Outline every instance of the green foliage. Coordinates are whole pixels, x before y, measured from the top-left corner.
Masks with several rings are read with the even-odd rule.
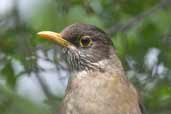
[[[22,97],[15,94],[13,93],[15,92],[5,87],[1,86],[0,87],[0,93],[1,91],[0,98],[0,113],[3,114],[51,114],[51,113],[48,108],[42,105],[43,106],[39,105],[39,106],[23,98]]]
[[[19,0],[15,0],[13,7],[11,11],[2,16],[0,14],[0,79],[5,80],[5,84],[0,84],[0,114],[49,114],[53,112],[58,103],[60,103],[61,99],[52,98],[47,95],[45,96],[51,98],[42,106],[35,104],[25,98],[21,97],[16,91],[17,80],[25,74],[29,76],[48,69],[43,69],[37,64],[39,59],[37,52],[41,50],[46,57],[45,59],[54,63],[58,69],[64,69],[58,63],[61,59],[57,54],[56,50],[59,50],[55,46],[37,38],[36,33],[42,30],[50,30],[59,32],[67,25],[78,22],[86,23],[95,25],[105,30],[110,32],[114,46],[118,55],[121,59],[128,76],[141,92],[142,95],[149,114],[170,114],[171,112],[170,106],[171,106],[171,46],[171,15],[170,0],[165,0],[161,1],[157,0],[146,0],[142,1],[130,0],[59,0],[43,0],[36,6],[29,9],[30,14],[21,15],[20,12],[26,8],[18,8]],[[157,60],[150,68],[147,61],[153,61],[154,58],[147,58],[148,54],[154,49],[158,51]],[[24,68],[24,70],[16,73],[16,70],[13,61],[18,61]],[[48,53],[50,50],[54,51],[53,57],[49,57]],[[132,23],[128,20],[135,19]],[[117,28],[111,31],[110,31],[112,27]],[[125,25],[130,25],[127,27],[124,28]],[[141,18],[137,18],[140,14]],[[67,73],[69,69],[65,69]],[[149,15],[143,15],[144,13]],[[53,50],[50,48],[54,47]]]
[[[1,70],[1,74],[6,78],[6,80],[8,83],[10,87],[14,87],[16,83],[16,77],[14,73],[14,68],[13,70],[11,62],[8,63],[8,62],[3,66],[5,67]]]

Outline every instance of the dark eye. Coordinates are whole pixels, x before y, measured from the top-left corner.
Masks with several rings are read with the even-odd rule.
[[[80,46],[83,47],[87,47],[91,46],[93,42],[92,43],[92,39],[88,36],[85,36],[81,38],[80,41]]]

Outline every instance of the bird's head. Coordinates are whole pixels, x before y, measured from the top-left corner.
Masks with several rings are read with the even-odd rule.
[[[59,45],[64,48],[64,54],[66,54],[66,57],[67,61],[69,64],[73,69],[74,70],[83,70],[96,69],[98,68],[98,64],[99,62],[109,58],[111,53],[110,54],[110,49],[112,46],[112,42],[105,32],[98,28],[92,25],[84,24],[79,24],[74,24],[67,27],[61,32],[59,33],[47,31],[42,31],[37,34],[43,38],[48,39],[54,41]]]

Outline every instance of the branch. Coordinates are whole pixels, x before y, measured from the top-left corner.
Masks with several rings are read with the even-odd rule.
[[[49,90],[48,86],[45,81],[39,74],[39,70],[37,69],[35,72],[36,78],[37,78],[39,83],[41,87],[41,88],[49,100],[52,100],[50,99],[54,98],[54,94],[53,96]]]
[[[21,43],[24,45],[19,45],[23,47],[20,47],[22,51],[24,51],[27,53],[23,53],[23,56],[27,57],[30,56],[28,57],[33,56],[35,56],[35,61],[34,60],[30,61],[30,62],[34,61],[32,64],[33,64],[33,69],[32,69],[38,82],[40,85],[40,87],[46,96],[49,102],[52,104],[52,102],[55,97],[50,91],[50,90],[46,82],[40,74],[40,69],[37,63],[37,58],[38,58],[35,51],[36,51],[32,45],[29,45],[33,43],[31,43],[31,39],[27,36],[29,36],[29,31],[27,34],[27,26],[26,26],[22,23],[21,22],[21,18],[19,14],[18,7],[18,2],[17,0],[13,3],[15,3],[13,11],[14,15],[14,17],[16,32],[19,34],[19,35],[16,40],[21,44]],[[20,29],[22,30],[18,31],[16,30]],[[27,62],[29,61],[24,61]]]
[[[152,15],[158,11],[164,8],[165,7],[167,7],[171,2],[170,0],[162,0],[162,1],[151,8],[151,9],[140,14],[127,21],[126,23],[119,23],[115,25],[114,25],[111,27],[106,31],[109,35],[113,36],[114,35],[118,32],[126,32],[131,28],[135,26],[141,22],[147,17],[151,16]]]

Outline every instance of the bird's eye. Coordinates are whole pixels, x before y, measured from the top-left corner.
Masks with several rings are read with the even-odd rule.
[[[92,43],[92,39],[88,36],[85,36],[81,38],[80,41],[80,46],[85,48],[91,46],[93,42]]]

